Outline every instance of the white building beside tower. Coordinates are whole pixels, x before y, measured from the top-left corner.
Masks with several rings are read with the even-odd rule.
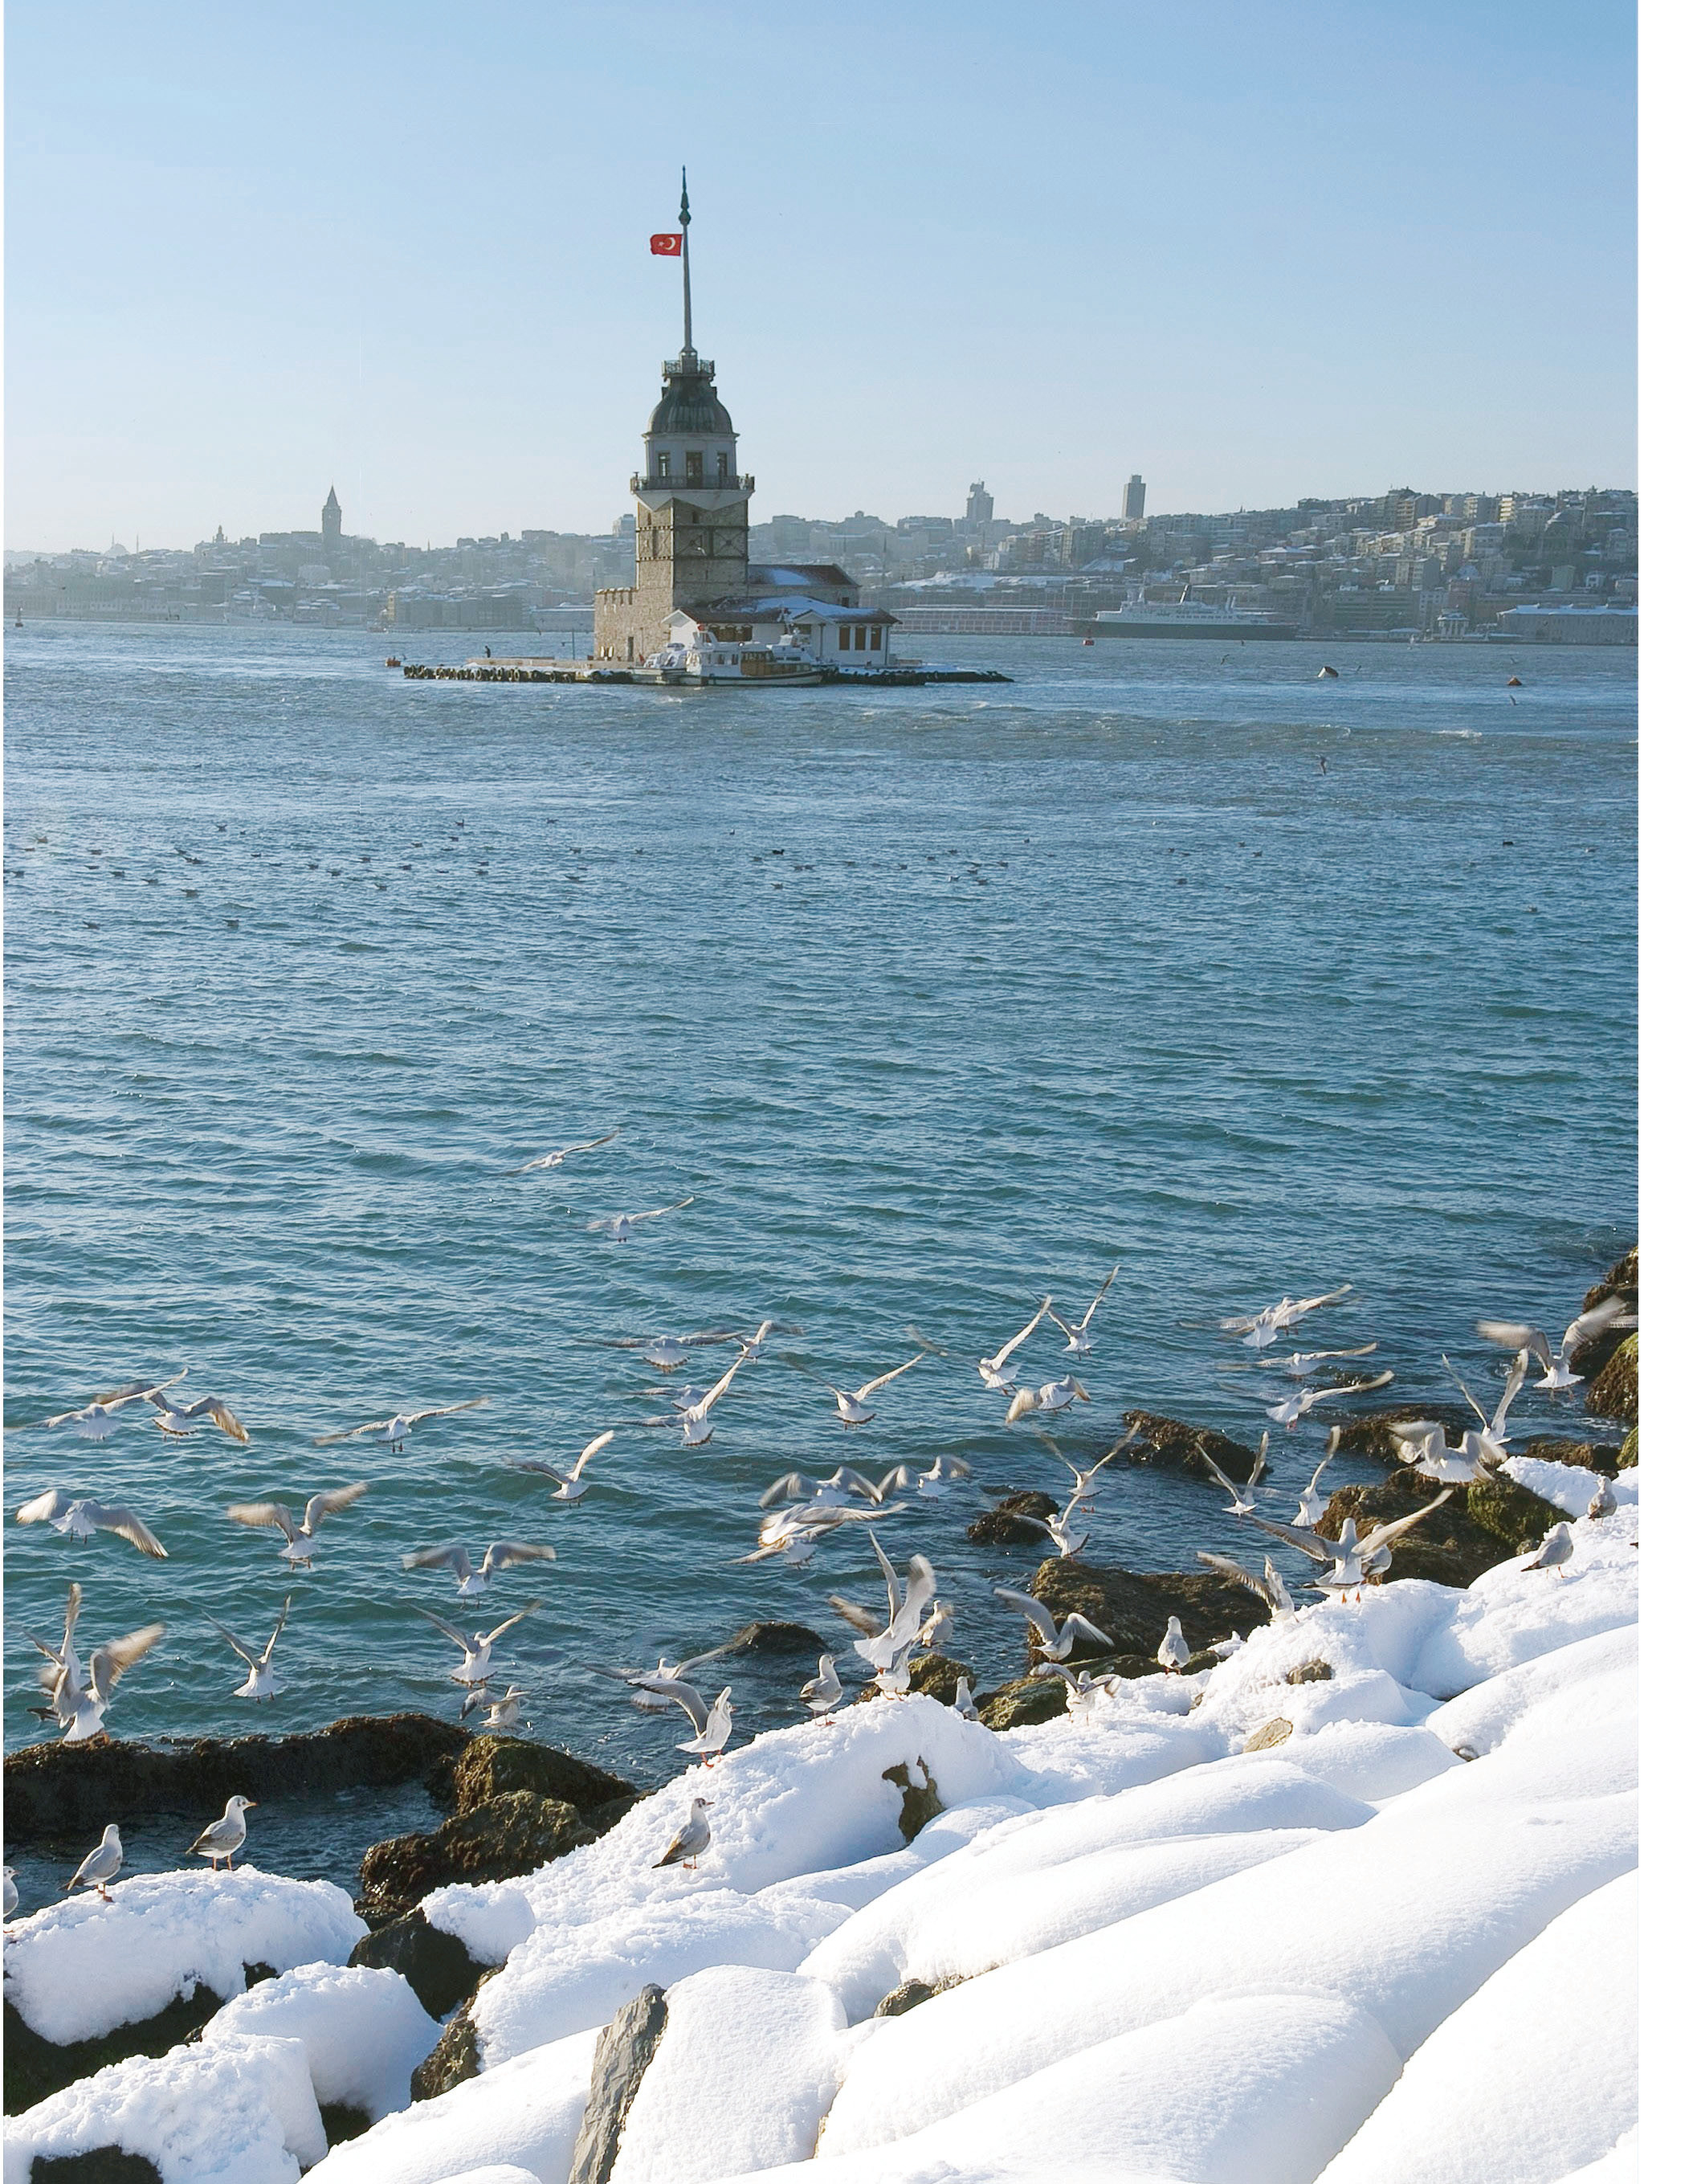
[[[887,664],[893,616],[859,606],[857,585],[833,564],[774,567],[749,564],[749,504],[755,481],[738,470],[738,434],[715,386],[715,363],[699,355],[693,340],[688,231],[691,222],[684,170],[681,209],[684,324],[681,354],[663,365],[663,392],[644,434],[643,470],[629,482],[637,506],[635,585],[600,591],[594,600],[594,657],[612,665],[641,665],[666,645],[705,630],[726,642],[796,645],[819,665],[849,673],[873,671]]]

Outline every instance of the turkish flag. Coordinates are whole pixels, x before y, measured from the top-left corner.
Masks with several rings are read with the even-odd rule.
[[[683,238],[680,232],[654,234],[650,237],[649,247],[652,255],[678,256],[682,254]]]

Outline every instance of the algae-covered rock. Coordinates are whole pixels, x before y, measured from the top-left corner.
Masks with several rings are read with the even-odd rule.
[[[939,1993],[964,1983],[958,1975],[943,1975],[933,1982],[916,1979],[905,1981],[882,1998],[873,2013],[875,2019],[903,2015]]]
[[[1037,1489],[1010,1492],[991,1509],[977,1518],[966,1528],[966,1539],[975,1544],[997,1546],[1025,1547],[1044,1535],[1039,1518],[1056,1514],[1060,1505],[1051,1496]]]
[[[1049,1558],[1039,1568],[1030,1590],[1061,1624],[1066,1614],[1076,1611],[1106,1633],[1111,1643],[1103,1648],[1091,1641],[1078,1640],[1070,1658],[1077,1664],[1112,1652],[1155,1657],[1172,1613],[1179,1618],[1190,1650],[1200,1651],[1238,1629],[1243,1633],[1268,1620],[1268,1609],[1260,1599],[1214,1572],[1137,1574],[1072,1559]]]
[[[459,1937],[432,1925],[420,1908],[415,1908],[376,1927],[356,1945],[348,1961],[354,1966],[394,1970],[405,1978],[427,2013],[437,2020],[459,2005],[473,1992],[483,1970]]]
[[[1628,1434],[1618,1455],[1618,1469],[1634,1468],[1638,1464],[1638,1427],[1636,1424]]]
[[[1511,1453],[1515,1456],[1584,1468],[1607,1476],[1614,1476],[1621,1461],[1622,1446],[1614,1441],[1601,1442],[1555,1439],[1538,1439],[1512,1445]]]
[[[940,1703],[950,1706],[955,1701],[958,1680],[961,1676],[970,1679],[973,1689],[974,1674],[967,1666],[943,1654],[917,1651],[909,1659],[910,1691],[936,1698]]]
[[[1452,1489],[1451,1497],[1419,1526],[1392,1544],[1392,1563],[1385,1581],[1417,1577],[1459,1588],[1466,1587],[1484,1570],[1518,1553],[1519,1540],[1533,1530],[1540,1534],[1561,1518],[1551,1505],[1503,1477]],[[1402,1466],[1376,1485],[1342,1487],[1334,1494],[1315,1529],[1325,1538],[1337,1538],[1346,1517],[1351,1516],[1362,1535],[1378,1524],[1408,1515],[1437,1500],[1444,1490],[1409,1467]]]
[[[1220,1431],[1140,1409],[1129,1409],[1122,1412],[1124,1431],[1135,1430],[1139,1438],[1116,1459],[1118,1462],[1183,1469],[1211,1484],[1211,1475],[1201,1459],[1207,1455],[1228,1478],[1244,1483],[1250,1476],[1257,1453]]]
[[[382,1919],[412,1908],[432,1890],[451,1883],[515,1879],[595,1839],[603,1830],[585,1820],[574,1805],[526,1790],[498,1793],[463,1814],[454,1814],[432,1833],[403,1836],[371,1846],[360,1866],[361,1898]]]
[[[564,1750],[521,1738],[486,1734],[472,1736],[453,1763],[448,1786],[453,1809],[461,1814],[502,1794],[526,1791],[548,1799],[567,1802],[582,1812],[611,1802],[638,1797],[641,1794],[634,1785]]]
[[[1623,1337],[1608,1362],[1590,1384],[1587,1398],[1587,1409],[1598,1415],[1618,1418],[1633,1426],[1638,1423],[1639,1399],[1638,1380],[1639,1336],[1637,1330]]]
[[[1468,1519],[1516,1552],[1516,1542],[1531,1535],[1539,1539],[1554,1524],[1563,1521],[1563,1513],[1554,1505],[1501,1474],[1474,1482],[1465,1490]]]
[[[1055,1719],[1066,1710],[1066,1687],[1061,1679],[1027,1676],[1016,1680],[977,1698],[978,1719],[989,1730],[1003,1730]]]
[[[924,1826],[946,1809],[937,1784],[920,1756],[911,1767],[902,1762],[884,1771],[883,1778],[903,1791],[899,1824],[902,1836],[907,1843],[913,1841]]]
[[[410,2091],[414,2102],[436,2098],[481,2072],[482,2062],[478,2031],[473,2015],[475,1990],[448,2021],[437,2044],[412,2073]],[[478,1978],[477,1989],[493,1973],[491,1969]]]

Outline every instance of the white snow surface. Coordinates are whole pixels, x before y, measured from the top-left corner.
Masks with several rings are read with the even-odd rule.
[[[693,1975],[668,1991],[666,2029],[625,2122],[610,2184],[666,2184],[677,2174],[677,2148],[688,2148],[687,2176],[719,2179],[810,2159],[838,2083],[847,2030],[844,2013],[833,1990],[820,1981],[742,1967],[724,1967]],[[710,2104],[701,2110],[701,2086],[710,2087]]]
[[[1639,1876],[1630,1873],[1590,1893],[1551,1923],[1440,2025],[1411,2059],[1398,2082],[1323,2174],[1323,2184],[1558,2184],[1571,2170],[1606,2156],[1637,2120]]]
[[[58,2044],[83,2040],[150,2017],[203,1983],[226,1999],[245,1992],[247,1964],[265,1963],[280,1971],[319,1962],[342,1964],[367,1930],[346,1892],[326,1880],[303,1883],[242,1866],[231,1872],[175,1871],[137,1876],[114,1884],[109,1904],[87,1891],[7,1925],[4,1994],[34,2031]]]
[[[441,2031],[399,1973],[386,1969],[334,1966],[320,1964],[283,1973],[226,2003],[204,2028],[201,2039],[209,2047],[246,2034],[299,2040],[306,2053],[317,2102],[353,2106],[376,2120],[409,2103],[411,2074],[437,2044]]]
[[[165,2184],[295,2184],[304,2168],[322,2159],[326,2146],[304,2045],[289,2039],[231,2037],[214,2048],[196,2044],[175,2048],[159,2059],[131,2057],[83,2079],[5,2124],[4,2184],[27,2184],[36,2157],[69,2155],[113,2146],[153,2160]]]
[[[518,1881],[437,1891],[426,1913],[497,1970],[472,2003],[483,2072],[438,2099],[403,2107],[317,2166],[324,2184],[493,2184],[502,2164],[532,2184],[566,2184],[599,2027],[649,1981],[666,1988],[667,2026],[625,2124],[615,2184],[823,2176],[827,2184],[1625,2184],[1638,2166],[1627,1998],[1635,1944],[1637,1502],[1602,1520],[1575,1517],[1567,1575],[1503,1563],[1463,1591],[1401,1580],[1266,1625],[1206,1677],[1131,1680],[1095,1712],[996,1736],[925,1697],[871,1703],[760,1737],[667,1785],[596,1842]],[[373,2109],[404,2100],[410,2067],[436,2030],[390,1975],[338,1970],[360,1928],[337,1890],[310,1956],[245,1936],[213,1963],[184,1892],[216,1890],[220,1911],[299,1886],[246,1872],[125,1882],[112,1908],[86,1902],[38,1914],[16,1995],[36,2025],[146,2015],[200,1977],[234,1995],[198,2048],[102,2074],[8,2126],[7,2184],[14,2137],[97,2126],[130,2082],[189,2112],[188,2079],[287,2052],[297,2088]],[[96,1946],[129,1892],[152,1889],[171,1947],[142,1992],[140,1940],[118,1951],[117,1997]],[[247,2103],[252,2184],[294,2174],[303,2131],[272,2094]],[[697,1794],[711,1799],[712,1841],[695,1871],[654,1867]],[[945,1808],[907,1845],[894,1767],[933,1786]],[[241,1962],[315,1965],[243,1994]],[[911,1980],[934,1991],[903,2015],[875,2017],[881,1999]],[[1285,1741],[1248,1753],[1252,1732],[1279,1718]]]
[[[529,2172],[537,2184],[566,2184],[591,2078],[597,2030],[543,2046],[384,2120],[368,2132],[333,2149],[313,2173],[313,2184],[443,2184],[504,2163]]]
[[[1518,1484],[1557,1507],[1568,1517],[1584,1517],[1603,1481],[1601,1474],[1584,1467],[1530,1457],[1507,1457],[1500,1468]],[[1612,1481],[1612,1490],[1618,1506],[1615,1520],[1633,1538],[1638,1506],[1638,1473],[1629,1467]]]

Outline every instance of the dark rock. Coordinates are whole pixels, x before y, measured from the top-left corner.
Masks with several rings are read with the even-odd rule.
[[[962,1983],[958,1976],[945,1976],[933,1984],[918,1980],[906,1981],[893,1990],[878,2003],[873,2014],[877,2019],[902,2015],[938,1994]]]
[[[486,1979],[493,1975],[493,1969],[480,1975],[475,1989],[450,2019],[435,2048],[411,2075],[410,2089],[414,2102],[435,2098],[481,2073],[482,2064],[479,2036],[473,2013],[474,1996]]]
[[[1443,1400],[1419,1404],[1401,1404],[1365,1418],[1342,1425],[1338,1452],[1373,1457],[1396,1465],[1400,1462],[1399,1445],[1394,1441],[1389,1428],[1417,1421],[1437,1422],[1444,1428],[1448,1441],[1455,1445],[1465,1432],[1478,1424],[1473,1413]]]
[[[483,1734],[471,1737],[452,1763],[449,1803],[460,1815],[499,1795],[522,1791],[568,1803],[583,1812],[615,1800],[632,1800],[642,1794],[634,1785],[562,1749],[519,1738]]]
[[[1033,1520],[1057,1513],[1060,1504],[1050,1496],[1040,1490],[1021,1490],[1008,1494],[992,1509],[979,1516],[966,1529],[965,1538],[976,1544],[999,1546],[1027,1546],[1035,1539],[1043,1535],[1044,1528]]]
[[[1282,1680],[1289,1685],[1302,1685],[1333,1680],[1334,1672],[1331,1664],[1323,1659],[1317,1658],[1300,1664],[1288,1673]]]
[[[1619,1474],[1622,1469],[1637,1467],[1638,1462],[1638,1425],[1630,1429],[1618,1454],[1618,1468]]]
[[[162,2184],[161,2172],[149,2159],[110,2146],[70,2155],[35,2157],[30,2170],[30,2184]]]
[[[667,2012],[663,1989],[650,1983],[613,2015],[599,2036],[594,2052],[589,2092],[569,2173],[569,2184],[608,2184],[616,2158],[621,2131],[641,2081],[663,2036]]]
[[[1257,1453],[1219,1431],[1139,1409],[1123,1412],[1124,1429],[1137,1429],[1140,1438],[1116,1460],[1122,1464],[1153,1464],[1161,1468],[1181,1468],[1213,1485],[1200,1457],[1207,1455],[1228,1478],[1244,1483],[1250,1476]]]
[[[1053,1719],[1066,1712],[1066,1686],[1060,1678],[1021,1678],[977,1698],[978,1716],[983,1724],[993,1730],[1003,1730]]]
[[[151,2018],[120,2025],[92,2038],[61,2044],[51,2042],[31,2028],[9,2000],[3,2003],[3,2103],[7,2114],[18,2114],[97,2070],[131,2056],[159,2057],[198,2032],[222,2005],[222,1997],[205,1984],[198,1984],[189,1997],[176,1998]]]
[[[1537,1527],[1540,1533],[1560,1517],[1551,1505],[1502,1477],[1452,1490],[1451,1498],[1419,1527],[1393,1543],[1391,1567],[1385,1581],[1413,1577],[1463,1589],[1484,1570],[1516,1554],[1523,1529]],[[1332,1496],[1315,1529],[1325,1538],[1337,1538],[1346,1516],[1351,1516],[1362,1535],[1374,1524],[1407,1515],[1434,1501],[1443,1490],[1407,1466],[1398,1466],[1387,1479],[1374,1485],[1343,1487]]]
[[[584,1821],[576,1806],[526,1790],[504,1791],[448,1819],[433,1833],[407,1835],[376,1844],[368,1850],[360,1867],[361,1905],[368,1902],[385,1918],[413,1908],[432,1889],[458,1881],[482,1881],[516,1878],[596,1838],[602,1830]]]
[[[320,2103],[320,2114],[328,2145],[331,2148],[361,2136],[371,2127],[372,2119],[362,2109],[354,2106],[334,2103]]]
[[[795,1623],[776,1621],[756,1621],[741,1628],[722,1650],[727,1655],[760,1654],[779,1656],[804,1655],[817,1656],[828,1649],[828,1642],[807,1626]]]
[[[903,1792],[899,1824],[902,1836],[908,1844],[914,1841],[923,1827],[945,1810],[937,1784],[920,1756],[916,1762],[916,1776],[915,1780],[905,1762],[883,1771],[883,1778]]]
[[[389,1786],[423,1778],[444,1753],[456,1754],[468,1740],[464,1729],[419,1713],[350,1718],[304,1735],[198,1740],[156,1745],[122,1741],[68,1745],[57,1739],[25,1747],[4,1757],[4,1788],[8,1841],[16,1847],[41,1838],[97,1832],[108,1822],[167,1813],[201,1818],[237,1792],[255,1798],[333,1794],[347,1789]]]
[[[276,1968],[261,1961],[243,1964],[246,1986],[248,1991],[265,1981],[276,1978],[278,1975]]]
[[[1614,1477],[1621,1464],[1622,1449],[1618,1444],[1546,1439],[1529,1441],[1511,1450],[1513,1455],[1584,1468],[1609,1477]]]
[[[474,1990],[482,1971],[460,1939],[430,1925],[421,1910],[415,1908],[397,1917],[362,1939],[355,1947],[348,1962],[356,1966],[394,1970],[405,1978],[429,2016],[439,2019],[462,2003]]]
[[[1637,1330],[1623,1335],[1608,1362],[1590,1384],[1586,1407],[1596,1415],[1618,1418],[1631,1425],[1638,1424],[1639,1401],[1639,1335]]]
[[[1583,1301],[1584,1312],[1613,1297],[1623,1306],[1625,1317],[1636,1317],[1639,1307],[1638,1245],[1631,1249],[1588,1291]],[[1590,1383],[1602,1373],[1630,1332],[1614,1326],[1603,1329],[1573,1353],[1570,1361],[1572,1369]]]
[[[974,1684],[973,1674],[968,1667],[943,1654],[922,1651],[913,1653],[909,1661],[910,1691],[933,1697],[944,1705],[951,1706],[955,1700],[958,1679],[964,1675]]]
[[[1051,1558],[1041,1563],[1030,1588],[1061,1624],[1067,1613],[1078,1612],[1105,1632],[1113,1642],[1111,1649],[1091,1648],[1094,1655],[1105,1650],[1155,1658],[1171,1614],[1179,1617],[1189,1647],[1200,1651],[1238,1629],[1243,1633],[1268,1620],[1268,1609],[1257,1596],[1214,1573],[1136,1574],[1071,1559]],[[1073,1664],[1089,1660],[1089,1641],[1078,1640],[1070,1658]]]

